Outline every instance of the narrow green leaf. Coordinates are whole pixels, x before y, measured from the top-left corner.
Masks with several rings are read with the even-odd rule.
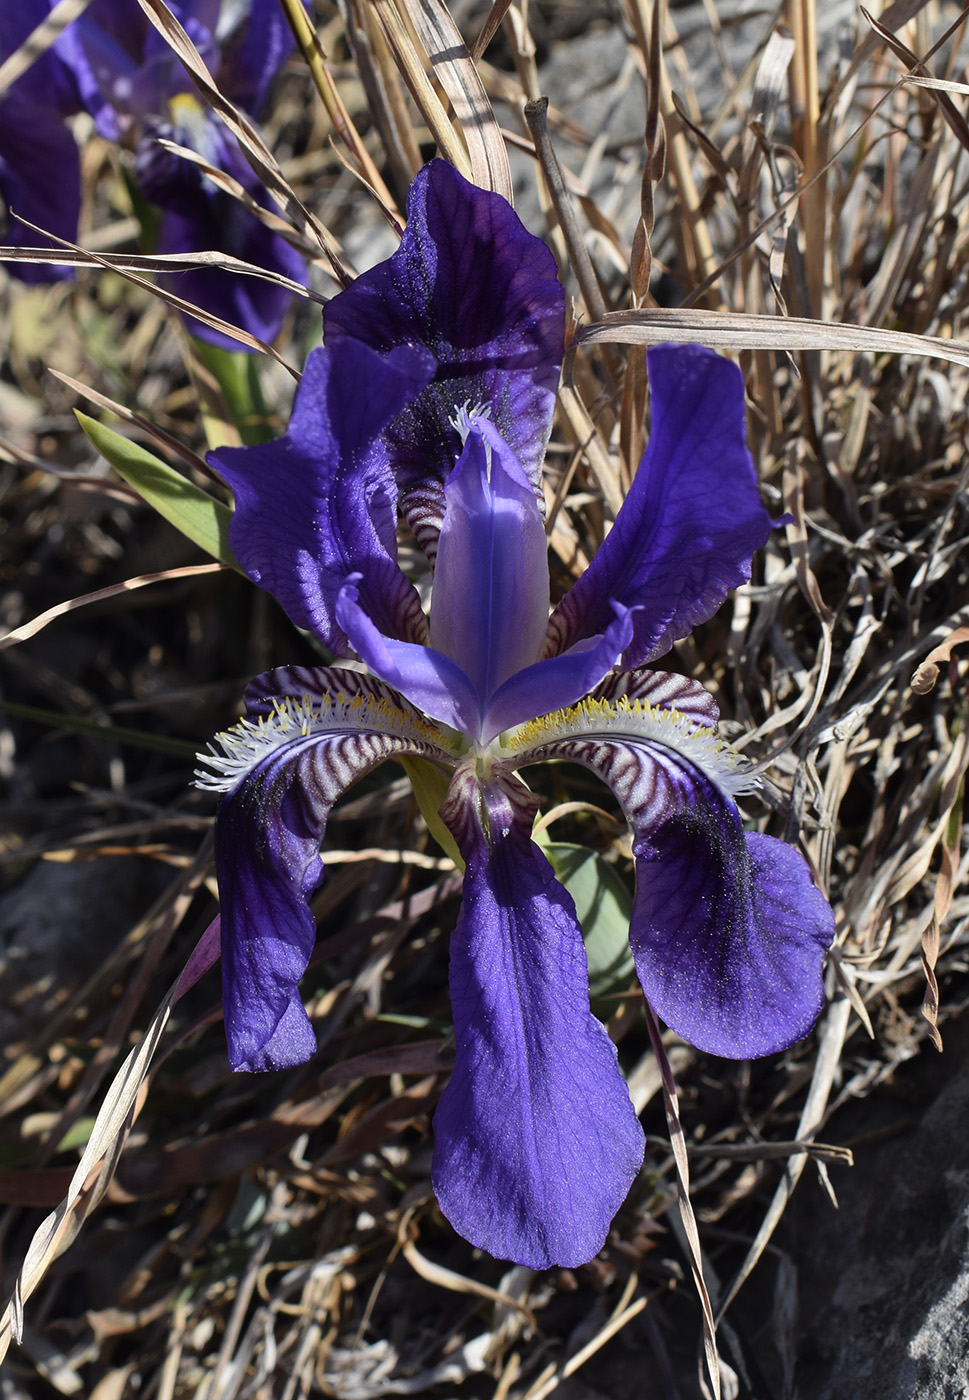
[[[625,988],[634,974],[634,964],[629,945],[629,925],[632,908],[632,895],[617,870],[597,853],[582,846],[564,843],[550,843],[543,848],[558,878],[572,896],[583,935],[589,964],[590,994],[593,1001]]]
[[[144,448],[79,411],[74,410],[79,423],[93,444],[121,476],[147,503],[197,545],[222,563],[242,572],[228,544],[228,527],[232,512],[228,506],[211,496]]]
[[[450,781],[449,776],[429,761],[420,757],[406,756],[398,760],[404,768],[410,781],[419,807],[431,834],[461,873],[466,867],[452,835],[440,817],[439,810],[445,799]]]
[[[104,738],[111,742],[162,753],[190,761],[195,758],[198,746],[187,741],[134,729],[111,725],[81,716],[68,714],[0,699],[0,708],[12,715],[38,723]]]
[[[265,442],[278,435],[270,409],[263,394],[259,373],[260,357],[246,352],[229,350],[192,337],[193,350],[199,360],[210,372],[218,385],[227,411],[244,444],[251,445]]]

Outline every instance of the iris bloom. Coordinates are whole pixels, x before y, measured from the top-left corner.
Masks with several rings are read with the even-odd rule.
[[[699,1048],[730,1057],[767,1055],[807,1033],[822,1007],[821,965],[833,932],[832,914],[800,854],[775,838],[745,832],[735,799],[753,785],[744,760],[717,735],[715,702],[694,680],[644,668],[719,606],[771,529],[745,443],[741,373],[707,350],[668,346],[649,353],[653,434],[627,499],[591,565],[549,616],[549,571],[539,483],[563,347],[564,300],[552,257],[502,198],[471,186],[446,163],[433,161],[414,180],[401,247],[326,306],[324,347],[310,355],[287,434],[272,444],[213,452],[210,459],[236,495],[229,540],[243,568],[337,656],[358,656],[368,670],[276,668],[248,687],[245,720],[217,739],[199,782],[223,793],[215,827],[229,1061],[237,1071],[292,1066],[313,1056],[316,1040],[298,993],[316,935],[309,901],[325,875],[319,849],[331,805],[352,782],[387,758],[417,754],[452,775],[441,815],[466,861],[463,904],[449,954],[456,1062],[434,1118],[433,1186],[444,1213],[463,1236],[495,1255],[535,1267],[579,1264],[596,1253],[643,1160],[644,1142],[613,1045],[589,1006],[586,958],[573,902],[530,835],[537,802],[518,772],[551,759],[583,764],[612,788],[632,828],[637,884],[629,937],[644,993],[667,1023]],[[429,618],[396,560],[398,505],[435,568]]]
[[[0,189],[13,210],[69,239],[75,239],[80,198],[75,143],[62,118],[81,109],[89,112],[102,136],[134,147],[134,181],[141,195],[162,210],[154,251],[163,255],[215,249],[295,279],[303,277],[304,263],[295,251],[189,161],[164,149],[159,137],[180,144],[236,179],[261,205],[269,205],[263,188],[222,121],[200,101],[185,69],[134,0],[92,0],[51,51],[14,86],[15,102],[0,106],[0,178]],[[186,30],[227,98],[253,117],[263,106],[270,82],[292,49],[293,40],[278,0],[249,0],[241,6],[214,0],[171,0],[169,7]],[[289,291],[260,279],[208,267],[180,274],[170,285],[192,303],[263,339],[273,339],[292,300]],[[4,0],[0,38],[5,54],[17,46],[53,6],[53,0]],[[191,319],[191,330],[209,341],[238,350],[239,342]],[[12,152],[34,152],[28,180],[13,180]],[[42,133],[47,143],[43,160],[37,146]],[[45,112],[45,127],[36,127],[37,111]]]

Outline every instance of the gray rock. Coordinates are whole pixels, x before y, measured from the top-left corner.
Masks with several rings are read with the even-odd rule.
[[[905,1130],[879,1142],[857,1147],[855,1167],[834,1177],[841,1209],[835,1212],[819,1189],[801,1188],[791,1207],[799,1239],[795,1248],[802,1304],[801,1340],[795,1376],[798,1400],[963,1400],[969,1395],[969,1130],[969,1027],[963,1017],[948,1030],[944,1057],[929,1049],[896,1076],[895,1104],[855,1105],[855,1124],[874,1114],[863,1135],[871,1139],[903,1120]],[[837,1131],[837,1125],[850,1123],[850,1104],[825,1132],[834,1141],[852,1138]]]

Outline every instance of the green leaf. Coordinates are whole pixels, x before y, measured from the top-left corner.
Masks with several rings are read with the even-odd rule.
[[[228,527],[232,512],[228,506],[211,496],[144,448],[75,409],[79,423],[93,444],[121,476],[147,503],[197,545],[218,560],[241,573],[241,569],[228,544]]]
[[[2,698],[0,702],[1,709],[14,716],[58,728],[103,738],[110,742],[161,753],[192,761],[197,755],[198,745],[167,736],[105,723],[82,716],[68,714],[18,703]]]
[[[590,994],[593,1001],[625,988],[634,975],[634,964],[628,941],[632,901],[631,893],[617,870],[597,853],[579,845],[549,842],[543,849],[558,878],[572,896],[583,935],[589,964]]]
[[[398,759],[408,776],[421,812],[431,834],[461,873],[466,867],[452,835],[440,817],[439,810],[445,799],[450,782],[449,775],[427,760],[419,757],[407,756]]]
[[[263,394],[259,374],[260,356],[232,350],[192,337],[193,353],[209,371],[218,385],[231,421],[246,446],[265,442],[277,436],[272,414]],[[224,429],[219,434],[220,441],[212,441],[210,445],[214,447],[222,444]],[[214,406],[209,404],[210,418]]]

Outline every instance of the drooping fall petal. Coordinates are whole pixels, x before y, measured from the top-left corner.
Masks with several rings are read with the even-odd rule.
[[[434,1118],[435,1141],[432,1180],[442,1210],[460,1234],[493,1255],[535,1268],[584,1263],[602,1248],[610,1223],[642,1163],[644,1140],[610,1039],[589,1008],[587,963],[574,905],[530,835],[535,800],[512,776],[481,783],[468,768],[458,771],[442,813],[467,860],[463,906],[451,944],[451,997],[455,1024],[456,1062]]]
[[[216,865],[221,898],[223,998],[230,1064],[236,1071],[280,1068],[304,1062],[315,1051],[315,1038],[299,995],[299,982],[305,972],[315,939],[315,922],[308,901],[325,876],[320,846],[332,804],[357,778],[387,758],[402,752],[446,759],[432,728],[391,690],[366,676],[336,669],[310,672],[317,689],[294,699],[285,682],[275,707],[268,703],[273,673],[264,678],[255,717],[218,737],[215,748],[201,759],[213,773],[199,772],[200,785],[224,791],[216,825]]]
[[[708,727],[677,711],[636,700],[613,702],[591,699],[566,714],[524,726],[509,742],[520,744],[522,764],[560,758],[587,766],[612,788],[633,831],[637,889],[629,936],[643,990],[656,1011],[675,1031],[702,1050],[732,1058],[760,1057],[791,1045],[811,1029],[823,1005],[822,963],[834,937],[833,914],[802,856],[789,845],[765,835],[745,833],[734,797],[747,788],[743,760]]]

